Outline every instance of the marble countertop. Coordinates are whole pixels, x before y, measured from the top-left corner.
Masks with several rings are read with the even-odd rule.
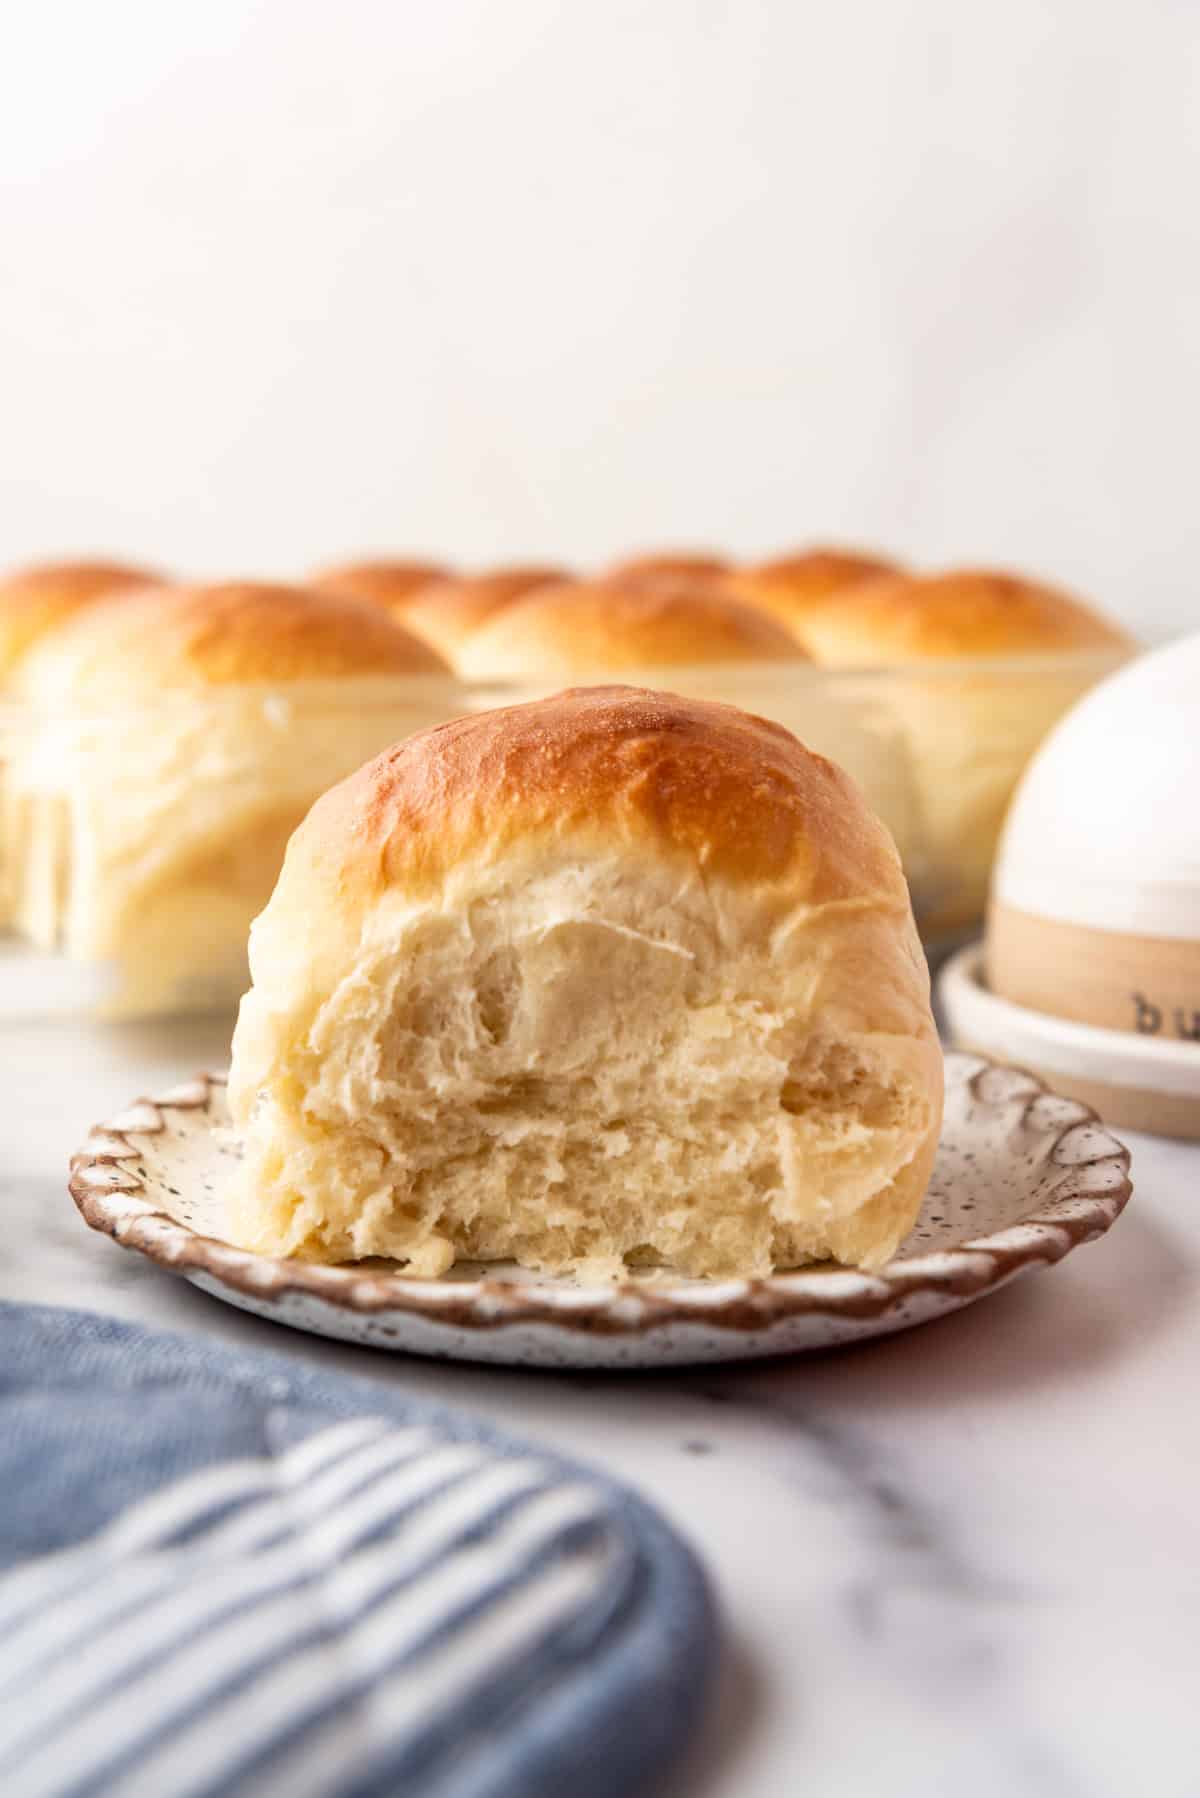
[[[0,1297],[80,1306],[312,1358],[490,1415],[512,1430],[591,1460],[641,1488],[689,1536],[711,1571],[726,1617],[729,1657],[709,1722],[667,1798],[788,1798],[796,1792],[928,1797],[929,1792],[1098,1798],[1196,1793],[1196,1675],[1200,1646],[1200,1149],[1133,1137],[1135,1199],[1109,1238],[961,1313],[908,1334],[828,1355],[663,1375],[536,1374],[426,1362],[317,1341],[238,1313],[85,1230],[64,1190],[65,1162],[92,1122],[200,1067],[223,1065],[226,1034],[214,1025],[108,1028],[49,1021],[0,1027],[5,1087],[0,1127],[0,1200],[8,1226],[0,1259]]]

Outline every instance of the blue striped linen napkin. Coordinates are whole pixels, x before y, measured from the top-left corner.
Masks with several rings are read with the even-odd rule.
[[[645,1790],[682,1745],[705,1704],[717,1637],[708,1587],[689,1549],[644,1501],[596,1473],[509,1440],[473,1418],[415,1402],[382,1383],[317,1372],[287,1357],[249,1355],[79,1312],[0,1305],[0,1791],[7,1798],[242,1798],[620,1798]]]

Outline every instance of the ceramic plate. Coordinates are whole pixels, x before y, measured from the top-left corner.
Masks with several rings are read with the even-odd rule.
[[[948,1056],[945,1125],[931,1184],[917,1225],[894,1261],[875,1276],[826,1265],[760,1279],[689,1280],[653,1275],[604,1286],[538,1277],[510,1267],[457,1266],[439,1280],[409,1279],[382,1263],[329,1267],[257,1256],[221,1241],[221,1192],[238,1151],[230,1137],[223,1079],[205,1075],[154,1100],[139,1101],[93,1134],[73,1163],[69,1189],[88,1224],[238,1307],[299,1329],[402,1352],[515,1365],[654,1368],[820,1349],[909,1327],[964,1306],[1031,1268],[1051,1264],[1108,1230],[1130,1197],[1129,1154],[1085,1105],[1053,1096],[1035,1077],[968,1055]]]

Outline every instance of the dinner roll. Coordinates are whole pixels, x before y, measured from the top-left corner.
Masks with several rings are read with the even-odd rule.
[[[818,662],[840,665],[886,665],[917,660],[1018,655],[1090,649],[1133,648],[1133,638],[1085,604],[1058,589],[1016,575],[992,571],[960,570],[922,575],[900,575],[863,584],[835,596],[805,616],[803,639]]]
[[[202,1006],[234,996],[245,980],[245,944],[250,922],[270,894],[289,835],[319,793],[390,741],[449,716],[458,708],[458,691],[437,654],[375,607],[301,589],[253,583],[177,589],[90,608],[31,651],[18,671],[19,689],[39,717],[12,758],[6,803],[19,928],[32,940],[104,967],[110,975],[109,1010],[128,1012]]]
[[[1134,640],[1082,602],[1041,583],[1001,572],[955,571],[874,581],[842,591],[806,616],[802,635],[817,662],[845,667],[894,667],[897,671],[876,692],[908,741],[937,901],[922,920],[927,936],[946,939],[978,924],[985,904],[991,866],[1007,806],[1024,766],[1048,730],[1087,688],[1131,652]]]
[[[400,612],[404,625],[435,647],[454,666],[464,644],[477,629],[523,595],[547,585],[560,583],[568,577],[559,569],[540,565],[499,569],[478,575],[447,578],[413,593]]]
[[[808,614],[832,595],[869,580],[898,573],[896,562],[855,551],[829,547],[815,547],[732,571],[727,580],[732,592],[769,613],[804,640],[804,624]]]
[[[33,701],[56,695],[78,701],[155,696],[165,689],[193,689],[367,675],[447,674],[447,664],[431,647],[374,606],[299,587],[263,583],[231,582],[213,585],[187,586],[98,606],[28,657],[18,679],[18,690]]]
[[[35,565],[0,579],[0,688],[10,679],[20,659],[42,637],[74,613],[118,592],[164,585],[162,578],[143,569],[104,561]]]
[[[782,729],[727,706],[608,686],[463,718],[385,752],[320,799],[292,840],[275,893],[251,932],[252,983],[234,1035],[230,1097],[245,1156],[229,1195],[233,1239],[260,1252],[336,1261],[382,1254],[432,1276],[462,1257],[608,1275],[651,1262],[696,1274],[759,1274],[824,1256],[874,1268],[889,1258],[917,1216],[938,1137],[943,1071],[908,895],[894,845],[849,778]]]
[[[751,607],[727,596],[713,580],[658,577],[561,584],[543,588],[514,602],[466,640],[457,660],[460,672],[473,677],[561,679],[607,673],[758,661],[804,660],[804,651],[784,628]]]
[[[731,565],[725,557],[710,551],[665,551],[645,553],[626,558],[616,563],[606,572],[615,578],[667,575],[710,577],[723,575]]]
[[[446,578],[448,571],[442,564],[418,559],[378,559],[338,565],[322,569],[312,576],[308,584],[316,589],[394,609],[433,581]]]

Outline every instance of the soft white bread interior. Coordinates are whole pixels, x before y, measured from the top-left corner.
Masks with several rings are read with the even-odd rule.
[[[250,922],[270,895],[288,837],[318,794],[387,743],[460,710],[459,690],[436,654],[377,608],[285,586],[233,584],[171,590],[94,606],[42,641],[22,662],[17,683],[31,716],[9,768],[4,803],[17,926],[27,938],[107,970],[110,1011],[129,1013],[230,1003],[245,984],[245,946]]]
[[[454,721],[387,751],[321,798],[291,841],[277,888],[251,933],[252,978],[234,1037],[230,1097],[245,1154],[229,1200],[233,1238],[262,1252],[334,1261],[387,1255],[428,1276],[464,1257],[618,1276],[624,1267],[658,1263],[691,1274],[755,1274],[821,1257],[873,1268],[890,1257],[917,1217],[941,1123],[942,1064],[906,885],[892,841],[846,775],[780,728],[729,706],[625,687],[587,689]]]

